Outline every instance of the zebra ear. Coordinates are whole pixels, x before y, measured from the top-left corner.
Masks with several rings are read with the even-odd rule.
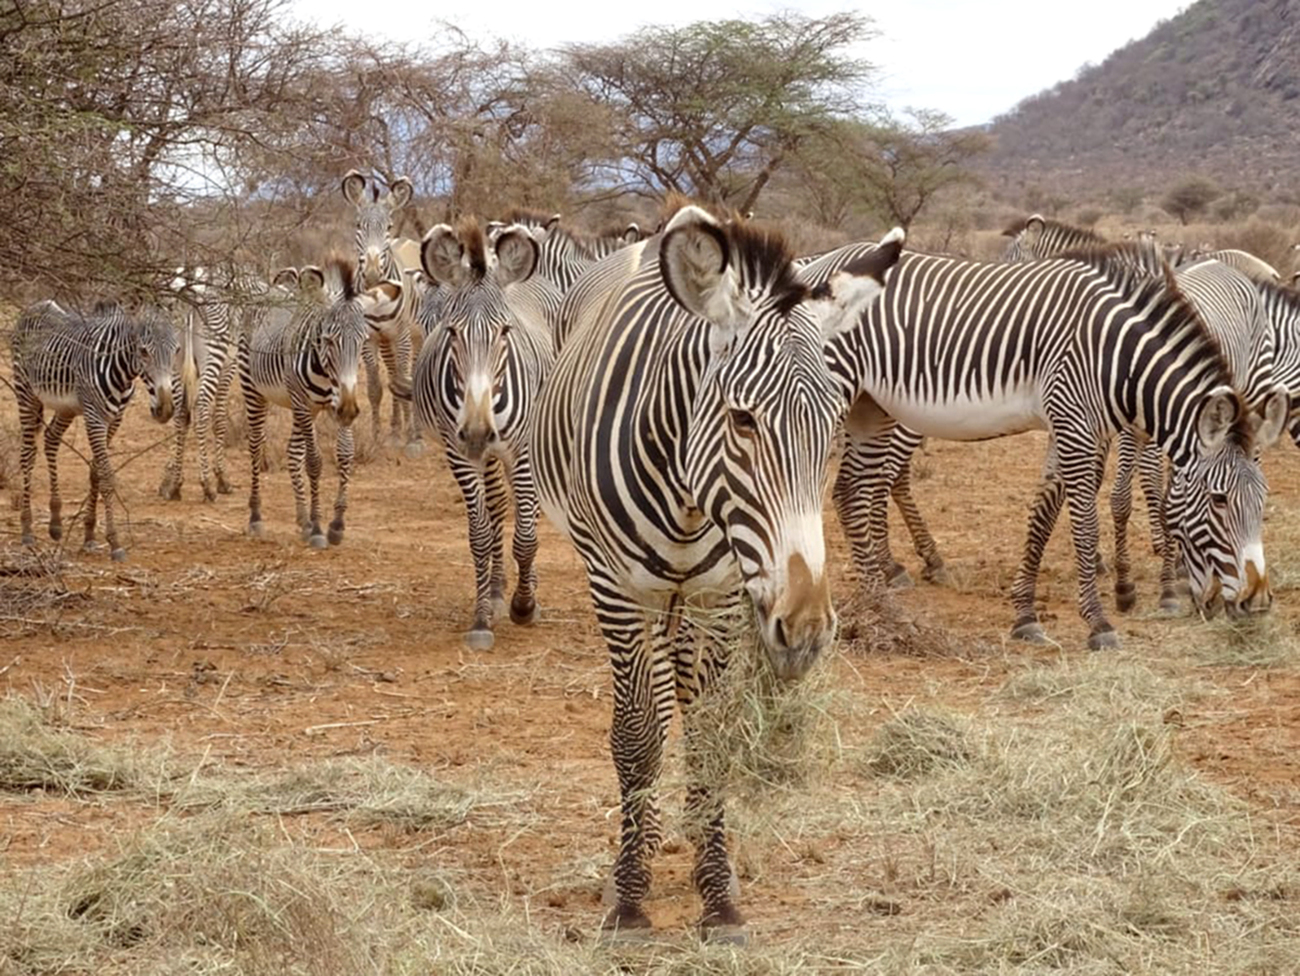
[[[738,278],[731,264],[730,245],[724,228],[707,212],[695,206],[687,206],[678,211],[668,223],[660,248],[660,268],[663,281],[674,300],[690,313],[727,329],[737,329],[743,322],[744,311]]]
[[[350,171],[342,180],[341,189],[344,197],[355,206],[360,206],[366,185],[366,177],[356,169]]]
[[[824,340],[829,341],[844,332],[856,327],[861,316],[871,304],[884,292],[886,273],[899,259],[905,239],[905,230],[896,226],[883,237],[879,245],[868,253],[844,266],[827,280],[812,289],[809,296],[809,306],[820,322]]]
[[[1237,421],[1243,408],[1239,394],[1229,386],[1219,386],[1210,391],[1203,405],[1197,423],[1198,435],[1205,451],[1211,452],[1221,446],[1233,426]]]
[[[400,177],[391,184],[389,191],[390,202],[395,210],[407,205],[413,196],[413,187],[409,179],[405,177]]]
[[[272,285],[279,286],[291,290],[297,288],[299,280],[299,273],[297,269],[293,267],[285,267],[276,271],[272,279]]]
[[[534,273],[539,257],[539,244],[523,226],[516,225],[499,233],[492,245],[497,259],[495,275],[497,282],[502,286],[525,281]]]
[[[318,266],[308,265],[299,270],[297,277],[298,289],[301,296],[316,299],[323,297],[325,282],[324,272]]]
[[[454,286],[462,279],[466,271],[462,261],[464,249],[451,226],[446,224],[439,224],[429,230],[424,238],[421,249],[421,264],[426,275],[437,284]]]
[[[637,243],[641,240],[641,232],[639,226],[636,222],[632,222],[627,225],[621,238],[622,242],[626,246]]]
[[[555,213],[539,228],[535,229],[534,236],[539,244],[544,243],[555,231],[558,227],[560,223],[562,215],[559,213]]]
[[[1276,388],[1266,399],[1256,418],[1255,442],[1258,449],[1262,451],[1272,446],[1279,438],[1289,417],[1290,409],[1290,397],[1288,391],[1282,388]]]

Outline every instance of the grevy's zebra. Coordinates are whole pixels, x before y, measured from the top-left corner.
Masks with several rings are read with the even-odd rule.
[[[546,318],[553,303],[537,300],[545,292],[531,286],[539,247],[523,226],[506,228],[488,246],[476,221],[466,218],[456,230],[444,223],[428,231],[421,251],[424,271],[438,286],[440,300],[435,317],[425,321],[427,337],[414,370],[413,393],[417,421],[441,434],[452,471],[466,503],[471,549],[475,566],[476,596],[473,626],[464,639],[474,649],[489,649],[494,643],[493,618],[504,602],[506,579],[504,536],[509,483],[515,502],[514,554],[519,581],[510,604],[510,617],[516,624],[532,623],[536,616],[536,527],[538,503],[527,436],[538,391],[554,363],[552,324]]]
[[[50,538],[62,539],[61,500],[58,483],[57,456],[63,435],[78,414],[83,416],[92,453],[89,494],[85,519],[85,550],[93,549],[98,499],[103,497],[106,539],[113,561],[124,561],[126,553],[119,541],[114,515],[115,481],[108,449],[140,377],[149,391],[152,418],[165,424],[173,414],[172,390],[176,365],[177,340],[174,326],[154,309],[128,316],[117,303],[100,303],[89,316],[66,311],[52,301],[43,301],[22,311],[12,335],[13,379],[21,430],[21,485],[19,499],[22,543],[33,546],[31,488],[37,437],[46,408],[54,411],[43,438],[50,483]]]
[[[376,355],[383,360],[390,390],[405,390],[409,383],[413,344],[412,330],[417,327],[419,288],[413,286],[416,268],[404,267],[398,260],[398,243],[393,236],[394,214],[411,200],[413,189],[409,180],[403,177],[395,180],[385,193],[373,178],[367,194],[367,179],[360,171],[352,170],[344,177],[341,187],[344,198],[355,207],[355,243],[360,287],[369,291],[385,281],[401,283],[401,300],[391,305],[386,303],[383,315],[371,311],[369,340],[362,353],[367,379],[367,394],[372,410],[372,436],[379,441],[380,407],[383,392]],[[413,421],[409,402],[394,395],[392,404],[391,435],[399,443],[405,435],[408,445],[416,445],[420,433]]]
[[[180,344],[180,369],[173,389],[175,449],[164,470],[158,493],[167,500],[180,500],[183,481],[184,447],[187,430],[194,426],[199,459],[200,481],[205,501],[214,501],[217,494],[229,494],[232,490],[225,471],[229,392],[235,371],[236,318],[244,305],[239,296],[244,282],[228,278],[224,283],[215,282],[212,270],[203,268],[178,268],[170,287],[178,294],[177,306],[181,311]]]
[[[1118,429],[1132,425],[1157,441],[1175,462],[1171,501],[1187,516],[1173,527],[1188,564],[1194,598],[1204,605],[1219,595],[1236,609],[1260,609],[1269,599],[1259,539],[1264,486],[1256,449],[1278,435],[1275,415],[1261,423],[1231,387],[1229,370],[1213,337],[1170,279],[1153,278],[1130,262],[1133,245],[1115,245],[1030,264],[988,264],[927,255],[907,254],[894,272],[886,297],[828,349],[833,367],[856,400],[848,425],[850,440],[836,488],[837,506],[860,567],[871,572],[888,483],[864,461],[886,443],[895,420],[923,434],[958,440],[984,439],[1041,427],[1050,431],[1048,459],[1031,514],[1028,541],[1012,590],[1015,638],[1044,640],[1033,602],[1039,562],[1064,497],[1069,503],[1078,574],[1080,611],[1090,627],[1089,647],[1115,646],[1119,641],[1103,610],[1096,585],[1098,526],[1096,499],[1109,440]],[[859,243],[834,251],[803,269],[812,283],[871,251]],[[1226,494],[1228,510],[1210,509],[1210,495]]]
[[[644,246],[640,268],[611,294],[602,315],[567,342],[541,395],[532,444],[542,503],[552,521],[570,537],[586,566],[597,617],[610,650],[615,690],[611,745],[621,792],[621,842],[612,877],[613,905],[602,926],[608,935],[637,936],[651,927],[642,905],[650,878],[649,861],[661,838],[653,796],[674,699],[681,704],[688,738],[697,735],[694,703],[726,664],[724,646],[707,640],[686,610],[692,607],[736,607],[748,592],[771,667],[782,679],[802,676],[833,637],[835,624],[826,572],[821,510],[827,462],[844,403],[825,366],[824,342],[879,294],[884,271],[897,259],[902,233],[812,291],[796,278],[784,241],[748,224],[718,222],[695,206],[675,214],[662,236]],[[686,802],[696,854],[694,881],[704,901],[703,930],[707,938],[743,939],[743,919],[734,902],[720,791],[694,771]]]
[[[1100,236],[1090,230],[1063,223],[1037,214],[1016,221],[1003,231],[1003,235],[1011,238],[1003,256],[1004,262],[1018,262],[1039,259],[1054,256],[1068,250],[1103,245],[1107,242]]]
[[[567,293],[584,270],[616,251],[641,240],[642,236],[637,223],[631,223],[621,230],[592,235],[577,234],[561,224],[561,214],[548,214],[523,208],[515,208],[507,213],[503,220],[488,222],[490,236],[507,227],[518,225],[524,226],[541,247],[536,275],[553,284],[561,294]]]
[[[270,403],[290,409],[294,421],[288,451],[288,464],[295,497],[297,520],[303,537],[313,548],[324,548],[327,540],[320,527],[319,484],[322,465],[313,418],[329,409],[338,421],[337,460],[340,483],[328,536],[329,544],[341,544],[354,449],[352,423],[357,414],[356,385],[361,352],[368,335],[367,314],[380,314],[400,300],[402,284],[385,280],[369,290],[359,291],[355,263],[345,258],[332,258],[323,270],[313,267],[279,273],[259,315],[239,340],[239,369],[248,418],[251,471],[249,535],[259,538],[263,533],[260,488],[267,408]],[[310,486],[310,508],[304,496],[303,470],[305,464]],[[409,388],[398,386],[394,394],[409,398]],[[285,286],[297,283],[296,298]]]

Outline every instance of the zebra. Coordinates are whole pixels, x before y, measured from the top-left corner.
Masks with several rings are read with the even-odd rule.
[[[20,315],[12,335],[13,379],[21,430],[21,486],[19,500],[22,544],[33,546],[31,487],[37,438],[46,408],[54,411],[43,438],[50,483],[50,537],[58,542],[63,534],[56,458],[63,435],[77,415],[83,416],[92,454],[89,497],[85,519],[85,551],[94,549],[98,498],[104,501],[105,536],[113,561],[123,561],[127,554],[118,537],[113,507],[116,485],[108,449],[140,377],[149,391],[151,417],[163,425],[171,419],[174,407],[172,395],[178,342],[173,324],[154,308],[130,315],[116,302],[99,302],[88,316],[65,310],[51,300],[28,307]]]
[[[294,492],[298,522],[303,538],[314,548],[325,548],[327,540],[320,527],[319,485],[322,463],[314,428],[314,417],[328,409],[338,421],[336,449],[340,484],[328,533],[328,545],[341,544],[354,449],[352,423],[357,414],[356,381],[361,352],[369,334],[368,315],[385,313],[401,300],[402,283],[388,280],[362,292],[354,261],[333,255],[323,270],[315,266],[279,272],[257,315],[241,334],[238,347],[239,372],[247,411],[251,473],[248,534],[259,539],[264,533],[260,491],[267,408],[271,403],[291,410],[294,425],[288,448],[288,465]],[[393,377],[395,395],[409,397],[409,390]],[[310,508],[304,496],[304,462],[310,485]],[[286,287],[297,284],[296,300]]]
[[[567,293],[584,270],[614,252],[643,239],[639,226],[634,221],[621,229],[614,229],[595,235],[579,235],[561,224],[561,214],[550,214],[525,208],[513,208],[502,220],[488,222],[489,236],[511,226],[520,225],[526,228],[540,246],[540,257],[536,275],[554,285],[561,294]]]
[[[1001,232],[1011,239],[1001,260],[1011,263],[1039,259],[1056,255],[1068,250],[1106,244],[1104,238],[1090,230],[1063,223],[1037,214],[1017,220]]]
[[[435,310],[430,302],[425,325],[427,336],[414,370],[412,394],[418,423],[441,434],[451,469],[465,501],[476,582],[475,619],[464,640],[474,650],[488,650],[494,645],[493,619],[504,606],[506,575],[503,540],[509,487],[515,502],[514,556],[519,578],[509,609],[515,624],[530,624],[536,620],[537,495],[527,434],[538,391],[555,361],[549,310],[558,303],[543,298],[554,289],[529,287],[538,261],[539,245],[523,226],[506,227],[488,243],[475,219],[466,217],[455,228],[443,223],[429,230],[422,245],[422,267],[442,297]]]
[[[368,181],[360,171],[352,170],[342,179],[341,190],[344,197],[355,209],[355,247],[361,288],[372,289],[384,281],[400,281],[405,299],[370,321],[371,334],[363,353],[367,382],[367,394],[371,407],[372,436],[377,443],[380,438],[380,406],[383,394],[376,355],[383,360],[391,393],[394,386],[404,389],[408,386],[413,350],[413,331],[418,321],[417,303],[420,289],[413,287],[412,269],[399,263],[397,255],[409,253],[393,236],[394,213],[408,204],[413,194],[412,184],[405,176],[395,180],[384,193],[375,179]],[[399,442],[405,437],[409,453],[418,453],[419,429],[413,422],[410,403],[394,396],[390,437]]]
[[[1068,499],[1079,582],[1079,609],[1089,628],[1089,648],[1117,647],[1119,640],[1103,609],[1096,585],[1098,523],[1096,499],[1109,442],[1119,428],[1134,427],[1156,440],[1174,462],[1169,502],[1187,517],[1171,527],[1189,568],[1193,597],[1204,607],[1219,597],[1234,611],[1262,611],[1270,600],[1258,531],[1265,489],[1257,452],[1278,435],[1277,399],[1271,397],[1262,417],[1246,409],[1217,342],[1170,277],[1153,277],[1144,268],[1143,245],[1121,244],[1070,252],[1060,258],[1023,264],[991,264],[909,253],[894,271],[886,297],[828,349],[832,367],[855,402],[834,499],[862,572],[873,572],[887,481],[868,464],[898,422],[917,432],[958,440],[986,439],[1036,428],[1049,430],[1049,452],[1031,513],[1027,543],[1012,589],[1014,639],[1046,640],[1034,606],[1038,565],[1063,499]],[[869,245],[852,243],[808,265],[802,274],[812,284],[871,251]]]
[[[1280,283],[1283,277],[1273,266],[1252,254],[1239,249],[1226,249],[1212,250],[1198,249],[1191,254],[1192,261],[1213,260],[1231,267],[1257,282],[1273,284]]]
[[[232,490],[225,468],[229,394],[235,370],[235,330],[231,319],[240,314],[236,295],[240,285],[231,279],[222,287],[213,282],[211,270],[178,268],[170,286],[184,306],[180,336],[181,367],[172,393],[175,406],[173,419],[176,435],[174,453],[165,466],[158,493],[166,500],[180,500],[183,481],[184,444],[189,426],[194,425],[199,459],[200,481],[205,501],[215,501],[217,494],[229,494]],[[209,438],[213,449],[209,456]]]
[[[822,489],[835,435],[846,405],[825,366],[823,343],[881,293],[884,273],[897,258],[904,234],[896,230],[873,252],[813,290],[796,278],[788,248],[778,235],[744,222],[720,222],[696,206],[680,209],[604,305],[603,314],[563,347],[539,401],[531,447],[543,508],[584,559],[599,625],[611,652],[614,694],[611,747],[621,792],[621,838],[602,928],[607,938],[635,938],[651,928],[642,906],[649,885],[650,859],[662,839],[653,794],[675,698],[680,705],[688,741],[701,734],[692,705],[711,688],[728,659],[724,644],[710,639],[691,612],[696,608],[738,608],[749,598],[771,670],[783,680],[801,677],[833,638],[835,623],[826,573],[822,519]],[[744,941],[744,926],[726,850],[721,789],[694,770],[687,794],[688,832],[696,847],[694,882],[704,902],[701,932],[709,940]]]

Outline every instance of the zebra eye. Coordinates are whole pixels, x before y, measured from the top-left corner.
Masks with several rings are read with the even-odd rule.
[[[736,432],[743,435],[752,436],[757,432],[757,423],[753,414],[747,410],[734,408],[729,411],[729,419]]]
[[[1219,492],[1212,492],[1210,495],[1210,501],[1213,507],[1217,510],[1222,510],[1228,508],[1228,498],[1227,494]]]

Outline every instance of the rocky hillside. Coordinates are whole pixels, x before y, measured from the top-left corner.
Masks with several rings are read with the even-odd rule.
[[[985,166],[991,186],[1004,193],[1043,192],[1077,197],[1132,190],[1156,191],[1192,172],[1276,202],[1300,202],[1300,0],[1200,0],[1144,37],[1114,52],[1100,65],[1083,67],[1074,78],[1030,98],[992,124],[998,145]]]

